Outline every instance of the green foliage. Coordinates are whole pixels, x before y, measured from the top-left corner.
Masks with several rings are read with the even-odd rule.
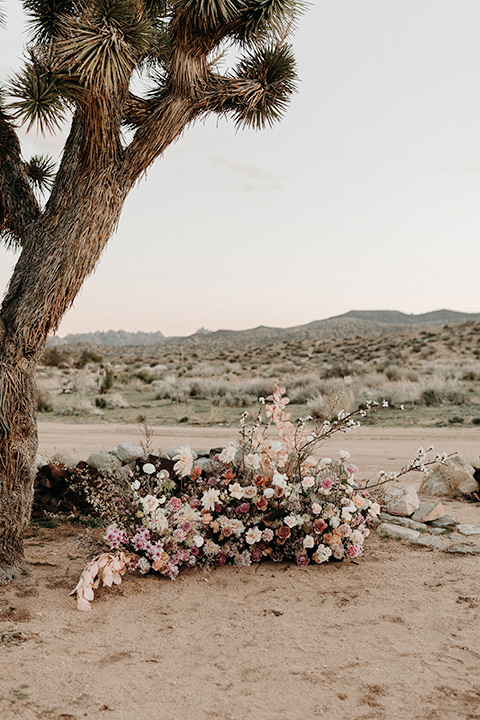
[[[98,364],[103,362],[103,357],[99,355],[93,351],[85,348],[82,351],[79,357],[75,361],[75,367],[80,369],[84,367],[89,363],[96,363]]]
[[[55,176],[55,163],[48,157],[44,155],[39,155],[31,158],[26,167],[29,179],[33,187],[41,192],[45,192],[51,189]]]
[[[63,364],[68,363],[70,358],[70,353],[66,350],[61,350],[56,346],[51,347],[47,347],[44,351],[40,360],[40,364],[51,367],[58,367]]]
[[[105,374],[101,385],[99,390],[101,394],[107,393],[113,386],[115,378],[114,371],[110,368],[105,369]]]
[[[295,61],[291,45],[280,45],[264,47],[248,53],[237,66],[236,75],[241,79],[258,81],[258,86],[245,98],[245,102],[240,105],[236,113],[237,125],[241,127],[251,126],[257,129],[261,129],[267,125],[271,125],[282,116],[286,108],[290,96],[296,89]]]

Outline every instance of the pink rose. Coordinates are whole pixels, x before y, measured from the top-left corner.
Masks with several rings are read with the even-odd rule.
[[[352,545],[351,545],[347,548],[346,553],[349,558],[354,558],[359,554],[359,550],[356,546]]]
[[[329,478],[323,478],[321,482],[321,487],[325,490],[329,490],[331,489],[333,485],[333,481]]]

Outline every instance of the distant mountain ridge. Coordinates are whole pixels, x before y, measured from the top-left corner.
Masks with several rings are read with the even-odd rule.
[[[346,326],[359,332],[367,334],[371,331],[384,331],[389,328],[404,328],[458,323],[466,321],[480,321],[480,313],[466,313],[444,309],[421,314],[407,314],[399,311],[383,310],[353,310],[344,314],[298,326],[286,328],[279,328],[263,326],[246,330],[218,330],[213,332],[200,328],[194,335],[167,337],[160,332],[128,332],[121,330],[98,331],[92,333],[70,334],[62,338],[56,336],[48,340],[48,345],[86,344],[107,346],[144,345],[156,345],[167,342],[184,340],[208,342],[225,338],[245,338],[263,340],[278,338],[283,335],[302,333],[312,330]]]

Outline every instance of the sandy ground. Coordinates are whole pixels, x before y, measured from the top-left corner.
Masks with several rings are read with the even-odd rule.
[[[303,720],[310,717],[325,720],[463,720],[480,718],[480,557],[452,555],[370,536],[365,557],[360,562],[301,568],[291,565],[266,563],[248,568],[223,567],[206,574],[190,570],[176,583],[156,577],[128,577],[120,587],[100,592],[91,613],[79,613],[69,595],[83,567],[84,557],[77,526],[65,525],[53,530],[36,528],[27,540],[26,551],[35,573],[0,590],[0,633],[24,633],[19,645],[0,644],[0,717],[4,720],[97,720]],[[366,473],[407,463],[420,444],[451,452],[455,450],[472,460],[478,457],[480,432],[472,430],[381,430],[364,428],[325,447],[330,456],[339,448],[349,448],[354,462]],[[42,451],[77,449],[80,454],[137,438],[136,428],[120,430],[113,426],[57,426],[49,423],[39,426]],[[221,444],[232,437],[231,431],[190,428],[158,428],[158,444],[165,448],[184,440],[199,448]],[[457,501],[446,501],[446,511],[460,520],[480,524],[480,507]]]

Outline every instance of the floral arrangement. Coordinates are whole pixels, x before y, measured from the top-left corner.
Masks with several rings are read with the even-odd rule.
[[[283,388],[276,387],[268,401],[260,397],[261,409],[253,424],[247,424],[247,412],[242,416],[239,443],[232,443],[210,459],[197,457],[188,445],[180,446],[172,462],[148,455],[127,475],[106,477],[103,482],[85,488],[89,501],[100,515],[110,523],[104,538],[111,549],[89,562],[72,594],[77,594],[78,609],[89,610],[95,587],[120,583],[127,568],[144,574],[154,571],[174,580],[182,567],[208,567],[232,563],[241,567],[267,559],[279,562],[286,559],[301,566],[357,558],[362,555],[364,540],[369,534],[368,524],[378,513],[381,507],[355,482],[356,466],[348,464],[349,452],[342,451],[338,460],[325,457],[318,460],[311,455],[315,446],[335,433],[359,426],[357,415],[365,415],[365,410],[339,414],[338,419],[313,430],[308,427],[309,418],[302,418],[294,425],[285,409],[289,401]]]

